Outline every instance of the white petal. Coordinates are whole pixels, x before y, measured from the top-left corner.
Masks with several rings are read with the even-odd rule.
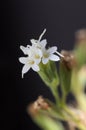
[[[60,59],[57,55],[53,54],[51,55],[50,55],[49,59],[53,61],[59,61]]]
[[[37,59],[34,59],[35,63],[38,64],[41,62],[41,58]]]
[[[36,44],[37,42],[37,40],[33,39],[32,39],[29,41],[33,44]]]
[[[40,42],[40,43],[43,49],[44,48],[45,48],[47,44],[47,40],[45,39],[41,41]]]
[[[24,75],[28,70],[29,72],[30,66],[29,65],[24,65],[22,71],[22,79]]]
[[[56,52],[57,48],[55,45],[54,47],[50,47],[47,51],[51,54]]]
[[[42,50],[37,48],[36,46],[32,46],[30,50],[30,51],[29,55],[34,57],[34,58],[38,57],[41,58],[43,54],[42,55]]]
[[[33,70],[37,72],[38,71],[40,70],[39,66],[36,64],[35,63],[32,67]]]
[[[22,64],[26,64],[27,63],[27,59],[29,58],[25,57],[20,57],[19,60]]]
[[[43,56],[42,50],[38,49],[36,50],[38,55],[41,57]]]
[[[49,59],[50,58],[42,58],[42,63],[44,64],[48,63]]]
[[[27,54],[28,56],[29,50],[29,48],[28,47],[20,46],[20,48],[26,56]]]

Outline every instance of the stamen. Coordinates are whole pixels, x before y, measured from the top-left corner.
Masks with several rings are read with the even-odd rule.
[[[49,55],[48,53],[44,53],[43,55],[46,59],[47,57],[48,59]]]
[[[46,30],[45,28],[44,30],[40,36],[39,37],[38,41],[40,41],[44,34],[45,34]]]
[[[29,60],[28,62],[31,66],[32,65],[35,63],[33,60]]]
[[[64,57],[62,54],[57,51],[56,52],[59,56]]]
[[[40,55],[36,54],[35,53],[35,58],[38,59],[40,58]]]

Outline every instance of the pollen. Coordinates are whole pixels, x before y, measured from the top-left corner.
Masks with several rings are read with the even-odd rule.
[[[43,55],[46,59],[47,57],[48,59],[49,55],[48,53],[44,53]]]
[[[35,62],[32,60],[31,60],[27,63],[33,65]]]
[[[36,59],[39,59],[40,57],[37,53],[35,56]]]

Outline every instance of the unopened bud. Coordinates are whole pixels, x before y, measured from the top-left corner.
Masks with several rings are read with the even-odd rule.
[[[33,116],[37,115],[40,109],[41,110],[47,110],[51,107],[49,105],[42,96],[39,96],[38,99],[31,104],[27,107],[27,112]]]
[[[73,52],[69,51],[62,50],[61,53],[63,56],[64,54],[64,58],[62,58],[62,60],[65,65],[68,69],[72,69],[76,64],[75,56],[74,56]]]

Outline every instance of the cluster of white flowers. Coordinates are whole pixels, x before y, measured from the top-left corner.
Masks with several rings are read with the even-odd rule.
[[[23,53],[28,56],[24,57],[20,57],[19,60],[22,64],[24,64],[22,71],[22,79],[24,75],[31,67],[34,71],[38,72],[36,71],[40,71],[39,63],[42,62],[43,64],[47,64],[49,60],[54,61],[59,61],[60,59],[60,57],[58,56],[64,57],[62,56],[64,55],[62,55],[58,52],[57,51],[57,47],[55,46],[51,47],[48,49],[46,49],[47,42],[46,39],[42,40],[41,41],[42,37],[46,31],[46,30],[45,28],[42,34],[41,34],[38,40],[33,39],[29,40],[31,41],[31,45],[27,45],[26,47],[22,46],[20,46],[20,48],[23,52]],[[56,55],[57,53],[59,56]]]

